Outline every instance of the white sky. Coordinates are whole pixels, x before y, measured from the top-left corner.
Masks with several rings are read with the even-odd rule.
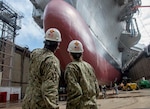
[[[20,12],[24,15],[24,18],[20,21],[22,21],[21,23],[22,25],[21,30],[18,31],[19,35],[16,37],[15,42],[18,46],[19,45],[23,47],[29,47],[30,50],[32,50],[36,48],[40,48],[43,47],[44,34],[43,30],[39,28],[35,22],[33,21],[32,14],[32,5],[30,1],[31,0],[3,0],[10,4],[12,7]],[[139,29],[142,35],[141,39],[139,43],[147,45],[150,44],[150,7],[147,8],[139,8],[140,12],[139,14],[136,14],[137,19],[138,23]],[[150,6],[150,0],[142,0],[142,5],[148,5]]]
[[[140,12],[140,13],[136,15],[137,17],[138,25],[142,36],[140,41],[138,42],[146,45],[150,44],[150,7],[142,7],[144,8],[139,8]],[[142,6],[150,6],[150,0],[142,0]]]

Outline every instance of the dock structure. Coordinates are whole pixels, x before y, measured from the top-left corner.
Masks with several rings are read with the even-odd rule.
[[[21,28],[21,20],[23,17],[23,15],[22,14],[18,12],[9,5],[6,1],[0,0],[0,76],[1,84],[0,86],[11,86],[11,79],[13,64],[14,45],[15,37],[19,34],[17,33]]]

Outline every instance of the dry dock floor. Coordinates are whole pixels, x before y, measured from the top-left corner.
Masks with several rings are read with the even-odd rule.
[[[150,89],[141,89],[143,90],[139,89],[141,90],[127,91],[119,91],[119,94],[117,95],[113,94],[113,91],[111,90],[107,91],[107,97],[104,99],[98,99],[97,101],[99,108],[100,109],[150,109]],[[10,103],[9,102],[5,103],[0,103],[0,109],[22,109],[21,106],[21,101],[17,102]],[[60,106],[60,109],[65,109],[66,103],[66,101],[61,101],[59,102]]]

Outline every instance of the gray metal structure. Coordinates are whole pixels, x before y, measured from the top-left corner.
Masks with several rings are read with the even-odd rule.
[[[21,13],[19,13],[12,8],[9,4],[2,0],[0,0],[0,72],[2,72],[2,77],[1,86],[11,86],[11,82],[12,72],[13,64],[14,48],[14,44],[15,38],[17,35],[18,34],[17,31],[21,29],[21,18],[23,17]]]

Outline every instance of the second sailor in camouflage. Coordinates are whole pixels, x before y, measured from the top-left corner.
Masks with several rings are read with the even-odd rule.
[[[98,81],[97,81],[93,67],[88,63],[82,60],[82,56],[83,50],[82,44],[81,42],[77,40],[74,40],[70,42],[68,48],[69,53],[72,60],[72,62],[67,65],[65,72],[65,78],[67,85],[67,104],[66,109],[98,109],[97,102],[96,104],[96,99],[99,95],[100,90],[99,88]]]

